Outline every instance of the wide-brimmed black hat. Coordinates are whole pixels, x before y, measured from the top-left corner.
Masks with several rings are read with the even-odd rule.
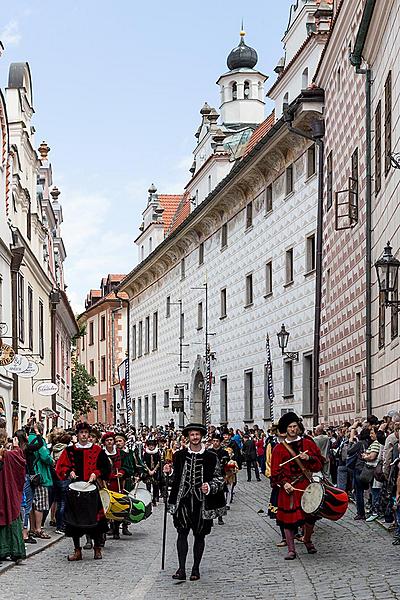
[[[187,438],[188,433],[193,430],[196,431],[200,432],[203,436],[207,435],[207,431],[206,427],[202,424],[198,423],[189,423],[182,431],[182,435]]]
[[[290,424],[295,422],[299,424],[300,420],[299,416],[295,414],[297,413],[292,412],[288,412],[281,416],[278,423],[278,427],[279,433],[284,434],[286,433],[287,429]]]
[[[76,425],[76,433],[77,433],[83,430],[87,430],[90,433],[92,429],[90,424],[88,422],[84,421],[82,422],[78,422]]]

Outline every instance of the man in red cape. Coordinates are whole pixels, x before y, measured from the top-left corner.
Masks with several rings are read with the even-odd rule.
[[[301,435],[300,418],[293,412],[288,412],[281,417],[278,424],[279,433],[286,437],[275,446],[272,452],[271,467],[271,485],[279,487],[278,499],[277,524],[283,526],[288,549],[288,553],[284,560],[294,560],[296,556],[294,541],[295,531],[299,526],[303,526],[304,531],[303,540],[308,552],[313,555],[316,551],[311,539],[315,522],[315,517],[304,513],[301,507],[302,492],[310,483],[309,475],[322,470],[324,460],[318,447],[312,439]],[[298,455],[298,460],[289,460]]]

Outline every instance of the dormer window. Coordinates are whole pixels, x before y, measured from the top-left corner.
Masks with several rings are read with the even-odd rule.
[[[235,82],[233,82],[232,87],[232,100],[237,100],[237,83]]]
[[[308,67],[306,67],[303,72],[302,75],[302,90],[307,89],[308,85],[308,80],[309,74]]]
[[[251,96],[250,83],[247,81],[245,81],[244,84],[244,99],[249,99]]]

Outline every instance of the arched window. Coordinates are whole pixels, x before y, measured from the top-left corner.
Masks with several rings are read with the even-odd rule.
[[[282,109],[284,111],[286,106],[284,106],[289,104],[289,94],[287,91],[285,95],[284,94]]]
[[[235,82],[233,82],[232,87],[232,100],[236,100],[237,98],[237,83]]]
[[[263,86],[261,82],[259,82],[258,85],[258,98],[259,100],[263,100]]]
[[[141,260],[144,260],[144,245],[141,245]]]
[[[149,240],[149,253],[153,252],[152,251],[152,237],[150,237]]]
[[[306,89],[308,86],[308,80],[309,74],[308,67],[306,67],[303,72],[302,75],[302,89]]]
[[[250,82],[249,81],[245,81],[244,84],[244,99],[249,99],[251,96]]]

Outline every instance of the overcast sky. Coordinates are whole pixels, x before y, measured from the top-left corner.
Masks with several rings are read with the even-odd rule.
[[[154,181],[160,193],[180,193],[188,180],[195,133],[200,121],[199,110],[205,101],[219,109],[219,90],[215,82],[226,69],[226,59],[230,50],[237,45],[242,17],[247,34],[246,42],[257,50],[259,57],[257,68],[269,76],[266,90],[275,78],[274,68],[283,52],[281,40],[288,21],[291,0],[225,0],[194,2],[186,0],[153,0],[146,2],[131,0],[14,0],[0,9],[0,37],[6,49],[0,61],[0,86],[4,89],[7,84],[9,64],[15,61],[29,61],[32,74],[37,148],[43,139],[49,143],[54,182],[60,189],[64,216],[63,235],[67,253],[66,276],[69,297],[75,310],[82,309],[87,290],[98,287],[103,274],[129,272],[137,262],[135,240],[147,198],[147,188]]]

